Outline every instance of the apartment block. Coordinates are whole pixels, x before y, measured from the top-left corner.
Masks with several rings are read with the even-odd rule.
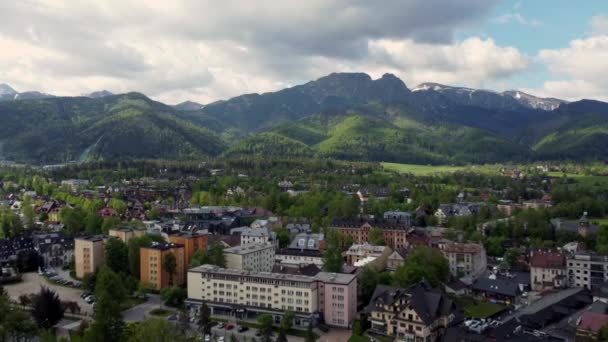
[[[450,272],[452,276],[461,278],[464,277],[475,279],[481,275],[487,268],[487,261],[485,249],[482,244],[450,242],[443,247],[442,251],[449,264]]]
[[[105,242],[109,237],[105,235],[92,235],[94,236],[79,237],[74,239],[74,247],[75,269],[77,278],[82,278],[86,275],[95,271],[105,263]]]
[[[270,272],[273,267],[275,259],[275,247],[271,244],[250,244],[252,245],[238,246],[224,249],[224,253],[226,261],[226,267],[230,268],[255,272]]]
[[[184,285],[185,275],[185,265],[184,246],[179,244],[169,243],[154,243],[149,247],[140,247],[140,280],[145,283],[149,284],[156,290],[172,286],[180,286]],[[170,254],[174,254],[176,261],[176,265],[175,272],[171,275],[165,267],[165,258]]]
[[[132,227],[117,227],[119,228],[110,229],[108,232],[109,236],[113,236],[118,238],[125,243],[128,243],[129,240],[135,237],[140,237],[144,235],[145,231],[144,230],[140,230]]]
[[[175,234],[169,235],[168,240],[172,243],[182,245],[184,246],[184,269],[183,274],[187,274],[188,268],[194,254],[199,248],[205,251],[208,249],[208,234],[195,232],[182,231]]]
[[[584,253],[576,253],[568,258],[567,263],[567,273],[569,285],[575,287],[583,287],[587,289],[592,289],[598,286],[603,282],[608,280],[608,255],[604,255],[582,252]]]
[[[350,274],[341,274],[324,272],[320,272],[314,278],[318,283],[318,291],[319,311],[323,312],[326,325],[348,328],[355,318],[357,311],[357,284],[356,275]]]
[[[560,288],[566,286],[567,282],[566,257],[564,253],[549,251],[534,251],[531,253],[530,266],[530,272],[531,286],[532,290],[537,291],[548,289]]]
[[[355,275],[333,274],[322,272],[314,276],[260,272],[252,272],[235,269],[220,268],[213,265],[204,265],[188,270],[188,303],[193,304],[200,304],[204,301],[211,309],[213,314],[232,316],[238,319],[254,319],[258,314],[267,313],[273,316],[275,323],[279,323],[287,310],[295,313],[295,325],[305,327],[320,313],[324,314],[326,324],[345,327],[349,327],[354,319],[356,311],[357,280]]]

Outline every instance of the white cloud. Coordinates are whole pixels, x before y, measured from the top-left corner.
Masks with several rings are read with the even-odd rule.
[[[0,82],[7,82],[20,91],[36,89],[61,95],[74,95],[106,88],[114,92],[141,91],[159,100],[173,103],[189,99],[204,103],[245,93],[270,91],[319,77],[335,71],[362,71],[377,76],[389,71],[399,75],[410,85],[425,81],[435,81],[473,86],[502,80],[527,68],[530,60],[515,48],[499,46],[491,39],[471,38],[454,42],[454,32],[486,20],[497,0],[473,0],[463,1],[426,0],[416,1],[388,0],[380,7],[375,2],[336,0],[284,1],[264,0],[248,2],[234,0],[216,1],[179,1],[113,0],[99,2],[30,0],[0,3]]]
[[[464,85],[474,87],[484,86],[488,81],[499,80],[526,70],[530,64],[530,59],[515,48],[498,46],[492,39],[483,39],[475,37],[451,44],[439,45],[422,44],[411,41],[401,41],[383,40],[371,42],[370,49],[379,59],[384,57],[390,61],[389,65],[393,65],[395,72],[413,85],[427,81]]]
[[[539,61],[545,64],[553,79],[545,82],[539,89],[530,90],[542,95],[558,97],[569,100],[589,99],[608,100],[608,79],[605,75],[608,68],[608,27],[608,20],[603,16],[596,16],[591,19],[592,34],[587,37],[570,41],[569,46],[559,49],[545,49],[540,51],[537,57]]]
[[[597,35],[608,34],[608,16],[604,15],[596,15],[598,16],[593,16],[591,20],[591,25],[592,33],[593,35]]]
[[[517,12],[507,13],[500,16],[494,18],[494,21],[500,24],[506,24],[514,22],[526,26],[537,27],[542,25],[542,22],[536,19],[529,19],[525,18],[522,14]]]

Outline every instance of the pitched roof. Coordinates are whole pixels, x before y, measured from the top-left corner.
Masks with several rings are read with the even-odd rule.
[[[598,332],[603,326],[608,324],[608,315],[594,312],[587,311],[582,314],[581,319],[580,325],[578,327],[579,329],[588,330],[595,332]]]
[[[565,254],[557,252],[537,251],[539,252],[533,252],[530,263],[530,267],[547,268],[566,268],[566,258]]]

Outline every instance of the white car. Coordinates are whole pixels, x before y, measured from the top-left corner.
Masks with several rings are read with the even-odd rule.
[[[224,342],[225,339],[224,336],[220,336],[217,341],[220,342]]]
[[[211,340],[211,336],[207,334],[206,334],[204,338],[204,341],[206,342],[210,342]]]

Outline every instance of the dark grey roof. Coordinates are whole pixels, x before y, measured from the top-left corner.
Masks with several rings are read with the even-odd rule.
[[[519,295],[521,292],[519,288],[519,282],[514,278],[509,278],[501,276],[496,276],[495,278],[491,278],[486,273],[473,283],[472,289],[480,291],[492,293],[514,297]]]
[[[439,317],[446,315],[455,310],[455,305],[452,300],[439,290],[431,288],[429,284],[424,282],[420,282],[406,289],[397,287],[382,285],[377,286],[368,305],[365,309],[367,313],[377,310],[383,310],[379,306],[389,305],[402,300],[413,308],[426,325],[432,324]],[[396,307],[396,309],[404,309],[402,308]]]

